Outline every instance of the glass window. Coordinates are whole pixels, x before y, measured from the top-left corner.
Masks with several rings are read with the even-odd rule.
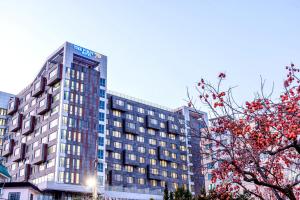
[[[138,147],[138,152],[143,153],[145,153],[145,147]]]
[[[145,179],[141,178],[138,178],[137,180],[138,184],[143,185],[145,184]]]
[[[120,138],[121,136],[121,132],[119,131],[113,131],[112,134],[114,137]]]
[[[144,137],[140,136],[137,136],[137,141],[143,143],[144,143]]]
[[[133,106],[129,104],[127,104],[126,108],[127,106],[127,110],[131,110],[129,111],[133,110]]]
[[[121,154],[116,152],[113,152],[112,154],[112,158],[120,160],[121,158]]]
[[[125,144],[125,149],[131,151],[133,150],[133,146],[130,144]]]
[[[149,139],[149,144],[154,145],[156,145],[156,140],[154,139]]]
[[[52,133],[49,135],[49,141],[51,141],[55,139],[56,139],[57,135],[57,131]]]
[[[49,125],[50,129],[53,128],[58,125],[58,119],[56,119],[50,122],[50,127]]]
[[[104,78],[100,78],[100,86],[101,86],[105,87],[106,85],[106,80]]]
[[[114,126],[117,127],[122,127],[122,123],[118,121],[114,121]]]
[[[49,79],[53,78],[57,73],[58,68],[55,68],[55,69],[51,71],[49,75]]]
[[[138,107],[137,110],[138,112],[143,114],[145,111],[143,108]]]
[[[99,132],[102,134],[104,134],[104,125],[100,124],[99,125]]]
[[[103,163],[98,163],[98,167],[97,168],[99,172],[103,172]]]
[[[144,118],[142,117],[137,117],[137,121],[141,123],[144,123]]]
[[[98,149],[98,158],[103,159],[104,153],[104,151],[100,149],[99,151]]]
[[[98,145],[100,146],[104,146],[104,137],[99,137],[98,140]]]
[[[104,121],[105,119],[105,114],[101,112],[99,114],[99,119],[100,121]]]
[[[113,116],[120,117],[121,117],[121,112],[116,110],[113,110]]]
[[[100,97],[105,98],[105,90],[101,89],[100,90]]]
[[[114,142],[114,147],[119,149],[122,148],[122,144],[119,142]]]
[[[134,135],[132,134],[127,133],[126,135],[126,139],[130,140],[134,140]]]
[[[154,155],[156,154],[156,150],[154,149],[149,149],[149,154]]]
[[[125,167],[125,171],[129,172],[133,172],[133,166],[127,165]]]
[[[131,114],[126,114],[126,119],[134,120],[133,119],[133,115]]]
[[[134,179],[132,178],[134,177],[129,177],[129,176],[125,179],[127,179],[127,183],[128,183],[132,184]]]
[[[155,135],[155,130],[151,129],[148,129],[148,134],[153,135]]]
[[[101,109],[105,109],[105,101],[102,101],[102,99],[99,103],[99,108]]]
[[[154,111],[150,110],[148,110],[148,115],[154,116]]]

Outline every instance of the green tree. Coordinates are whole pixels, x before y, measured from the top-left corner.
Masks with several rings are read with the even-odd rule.
[[[169,200],[174,200],[174,193],[172,192],[170,192],[170,195]]]
[[[167,184],[165,184],[164,193],[164,195],[163,200],[169,200],[169,192]]]
[[[192,200],[192,195],[190,191],[185,189],[182,187],[178,188],[177,189],[175,192],[175,200]]]

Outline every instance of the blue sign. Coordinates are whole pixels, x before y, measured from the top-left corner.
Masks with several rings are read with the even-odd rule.
[[[96,56],[95,52],[92,51],[81,47],[76,45],[74,45],[74,49],[78,51],[83,55],[90,57],[95,57]]]

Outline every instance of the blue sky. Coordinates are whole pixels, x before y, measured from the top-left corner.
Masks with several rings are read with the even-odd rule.
[[[0,90],[13,93],[17,93],[33,79],[48,55],[65,41],[69,41],[98,52],[108,56],[108,85],[109,89],[147,100],[173,108],[183,105],[186,98],[186,86],[192,90],[196,82],[202,77],[214,82],[216,75],[220,72],[227,72],[227,86],[239,86],[236,90],[236,98],[241,101],[251,98],[259,88],[260,74],[271,84],[275,80],[277,92],[281,87],[281,83],[285,75],[284,66],[292,62],[300,65],[300,2],[296,0],[273,1],[235,1],[189,0],[185,1],[173,0],[147,0],[73,1],[69,0],[34,1],[30,0],[24,1],[0,1],[0,42],[1,68]],[[13,73],[18,77],[12,82]]]

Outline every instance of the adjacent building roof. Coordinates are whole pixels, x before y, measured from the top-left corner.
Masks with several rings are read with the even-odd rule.
[[[39,192],[41,192],[38,187],[29,182],[6,182],[4,183],[0,183],[0,188],[20,188],[29,187]]]
[[[9,175],[11,174],[9,174],[7,169],[4,165],[0,164],[0,175],[4,176],[8,178],[12,177]]]

